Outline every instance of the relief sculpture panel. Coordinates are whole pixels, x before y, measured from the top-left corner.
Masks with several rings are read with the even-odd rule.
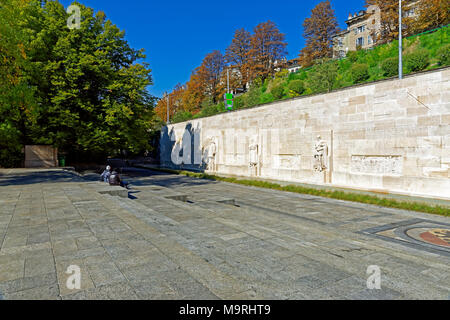
[[[401,175],[403,170],[403,162],[401,156],[383,156],[357,155],[353,155],[351,163],[351,172],[354,173],[377,174],[390,175]]]

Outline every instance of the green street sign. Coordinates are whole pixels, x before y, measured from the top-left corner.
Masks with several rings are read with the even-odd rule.
[[[225,102],[225,106],[228,110],[232,110],[233,108],[233,94],[229,93],[226,93],[224,96]]]

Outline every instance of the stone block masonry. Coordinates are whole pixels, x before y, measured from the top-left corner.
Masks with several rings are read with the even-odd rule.
[[[349,88],[326,94],[292,99],[167,126],[163,128],[160,141],[161,163],[165,167],[206,171],[211,173],[263,178],[305,183],[324,184],[368,190],[450,199],[450,67],[440,70],[409,76],[402,80],[390,80]]]

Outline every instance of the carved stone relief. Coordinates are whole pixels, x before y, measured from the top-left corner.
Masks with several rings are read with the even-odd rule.
[[[403,161],[401,156],[391,156],[353,155],[351,163],[351,173],[381,174],[401,175],[403,167]]]

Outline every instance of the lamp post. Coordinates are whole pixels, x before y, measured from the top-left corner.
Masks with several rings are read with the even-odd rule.
[[[229,78],[229,69],[227,66],[227,93],[230,93]]]
[[[169,106],[169,94],[165,93],[166,100],[167,106],[167,124],[170,124],[170,118],[169,120],[170,115],[169,113],[170,109]]]
[[[402,47],[402,0],[399,0],[399,68],[399,79],[403,79],[403,72],[402,49],[403,45]]]
[[[227,65],[227,90],[224,96],[225,107],[230,111],[233,109],[233,94],[230,93],[230,89],[229,72],[229,68]]]

